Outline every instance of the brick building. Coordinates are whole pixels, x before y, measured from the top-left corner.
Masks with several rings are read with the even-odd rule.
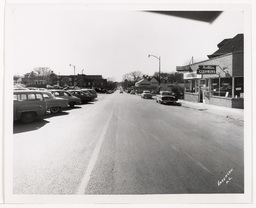
[[[176,71],[184,73],[184,79],[187,84],[184,93],[184,100],[195,102],[203,102],[209,104],[234,108],[244,108],[244,38],[243,34],[238,34],[233,38],[224,40],[218,44],[218,50],[212,54],[207,56],[209,59],[207,60],[176,68]]]
[[[60,75],[58,79],[59,84],[61,87],[70,86],[77,86],[83,88],[94,88],[94,89],[98,88],[102,89],[106,87],[107,85],[107,80],[102,78],[102,75],[89,75],[80,74],[76,75]]]

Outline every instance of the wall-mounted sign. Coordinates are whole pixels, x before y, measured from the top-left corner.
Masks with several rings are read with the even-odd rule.
[[[216,65],[199,65],[199,68],[197,70],[197,74],[216,74]]]
[[[187,79],[201,79],[201,75],[199,75],[195,72],[186,72],[188,73],[183,73],[184,75],[184,77],[182,78]]]

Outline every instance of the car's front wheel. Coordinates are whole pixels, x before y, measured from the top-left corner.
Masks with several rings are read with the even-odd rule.
[[[56,113],[60,112],[60,107],[52,107],[51,106],[50,111],[52,114],[56,114]]]
[[[24,123],[30,123],[35,121],[37,117],[35,112],[25,112],[27,113],[22,113],[21,117],[21,121]]]
[[[73,102],[69,103],[70,108],[74,108],[75,104],[76,103]]]

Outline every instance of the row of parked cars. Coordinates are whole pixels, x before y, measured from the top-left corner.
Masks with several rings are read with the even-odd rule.
[[[45,115],[49,110],[53,114],[59,113],[62,109],[69,108],[74,108],[74,106],[93,101],[97,98],[97,94],[95,90],[91,89],[75,89],[69,90],[53,89],[49,90],[43,89],[14,89],[13,94],[14,120],[20,120],[25,123],[29,123],[35,121],[39,117]]]

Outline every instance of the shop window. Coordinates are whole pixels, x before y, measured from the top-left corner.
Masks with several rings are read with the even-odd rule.
[[[188,80],[188,85],[186,82],[185,85],[185,92],[195,93],[196,84],[196,80]]]
[[[220,81],[220,96],[231,97],[232,97],[232,78],[221,78]]]
[[[219,89],[218,91],[219,87],[219,79],[212,79],[211,82],[211,91],[212,95],[217,96],[219,95]]]
[[[243,98],[244,96],[244,81],[243,77],[235,77],[235,83],[234,92],[235,98]]]
[[[211,91],[212,95],[217,96],[228,97],[232,97],[232,78],[216,78],[211,80]]]

